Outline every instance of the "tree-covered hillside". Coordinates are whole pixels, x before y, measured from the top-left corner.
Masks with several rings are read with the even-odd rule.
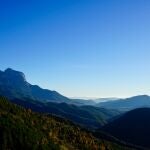
[[[57,116],[65,118],[70,120],[77,124],[78,124],[84,127],[92,129],[96,129],[99,128],[107,123],[113,118],[120,115],[121,114],[119,111],[115,110],[101,108],[90,106],[78,106],[65,103],[55,103],[49,102],[45,103],[37,101],[32,99],[27,99],[26,97],[26,100],[18,99],[11,99],[11,103],[12,102],[25,108],[30,109],[36,112],[51,114],[57,115]]]
[[[32,112],[30,109],[25,109],[21,107],[11,103],[4,98],[1,97],[0,100],[0,149],[3,150],[21,150],[39,150],[37,149],[44,150],[80,150],[119,150],[128,149],[127,147],[123,147],[112,142],[109,142],[105,140],[101,139],[96,139],[92,134],[92,133],[79,127],[68,121],[57,117],[44,115],[37,113]]]
[[[144,147],[144,149],[150,149],[150,108],[146,108],[146,107],[144,108],[138,108],[130,111],[126,113],[120,117],[114,120],[105,126],[103,128],[104,131],[116,137],[129,143],[136,144],[134,145],[139,145]]]

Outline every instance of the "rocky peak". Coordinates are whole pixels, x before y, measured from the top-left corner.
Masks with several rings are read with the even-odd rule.
[[[26,82],[26,79],[24,73],[17,71],[14,70],[10,68],[9,68],[5,70],[4,73],[5,75],[9,77],[14,79],[15,81],[15,79],[18,80],[25,82]]]

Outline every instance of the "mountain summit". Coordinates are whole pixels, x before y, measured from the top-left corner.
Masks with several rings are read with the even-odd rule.
[[[64,96],[63,96],[57,92],[56,91],[52,91],[47,89],[43,89],[36,85],[33,85],[27,82],[26,78],[24,73],[17,71],[14,70],[10,68],[9,68],[4,71],[0,71],[0,95],[2,95],[12,99],[17,98],[30,98],[41,101],[45,101],[62,102],[66,102],[70,99]]]
[[[14,69],[9,68],[5,70],[4,73],[6,77],[6,74],[8,78],[12,78],[18,80],[26,82],[25,74],[21,72],[13,70]]]

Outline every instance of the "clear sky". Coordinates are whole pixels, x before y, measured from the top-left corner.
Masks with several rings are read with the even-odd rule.
[[[127,97],[132,95],[145,94],[150,94],[150,0],[0,0],[0,70],[3,70],[9,67],[23,72],[26,74],[27,80],[33,84],[37,84],[44,88],[58,91],[67,96],[112,97]]]

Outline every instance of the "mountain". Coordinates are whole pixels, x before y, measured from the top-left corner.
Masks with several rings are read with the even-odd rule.
[[[2,95],[12,99],[15,98],[23,98],[21,99],[27,98],[31,98],[40,101],[46,101],[61,102],[65,102],[70,101],[68,97],[63,96],[57,92],[56,91],[52,91],[45,89],[43,89],[36,85],[33,85],[27,82],[25,76],[22,72],[16,71],[9,68],[4,71],[0,71],[0,95]]]
[[[55,91],[52,91],[47,89],[43,89],[37,85],[33,85],[28,82],[27,81],[24,73],[20,72],[21,71],[16,71],[10,68],[9,68],[4,71],[0,71],[0,95],[5,96],[11,99],[18,98],[20,99],[24,99],[28,98],[43,102],[52,102],[59,103],[64,102],[69,104],[80,105],[78,106],[85,105],[90,105],[94,106],[97,105],[98,100],[89,100],[68,98],[62,95]]]
[[[120,112],[119,111],[111,110],[89,106],[83,106],[86,105],[92,105],[91,101],[79,100],[73,100],[63,96],[55,91],[51,91],[49,90],[43,89],[36,85],[32,85],[26,81],[26,79],[24,73],[10,69],[6,69],[4,72],[0,70],[0,95],[5,96],[11,100],[12,102],[20,105],[26,108],[29,108],[37,112],[52,114],[72,120],[72,121],[85,127],[94,129],[99,127],[105,124],[111,119],[116,116],[120,114]]]
[[[150,107],[150,96],[144,95],[138,95],[140,96],[135,96],[130,98],[117,100],[113,101],[102,102],[95,106],[97,106],[111,109],[117,109],[127,111],[137,108],[144,107]]]
[[[121,112],[116,110],[107,109],[90,106],[78,106],[70,104],[64,103],[58,103],[48,102],[42,103],[44,102],[37,101],[30,99],[23,100],[21,99],[12,99],[11,102],[22,106],[29,109],[29,108],[33,110],[34,111],[44,113],[52,114],[56,115],[60,117],[66,118],[74,122],[75,123],[87,128],[94,129],[98,128],[109,122],[111,119],[121,114]]]
[[[103,130],[120,139],[121,140],[127,141],[127,142],[139,145],[144,147],[150,149],[150,108],[140,108],[130,111],[123,115],[119,118],[113,121],[107,125],[103,127]]]
[[[106,140],[103,138],[98,138],[94,137],[93,133],[78,126],[69,121],[50,115],[40,115],[42,114],[32,112],[30,109],[25,109],[9,102],[4,98],[0,97],[0,149],[3,150],[9,149],[12,150],[21,150],[19,149],[25,150],[29,149],[40,150],[38,149],[45,150],[130,150],[131,148],[122,144],[115,143],[115,141]]]
[[[48,102],[48,101],[57,103],[64,102],[69,104],[82,105],[93,105],[93,107],[96,103],[95,102],[91,100],[75,99],[68,98],[62,95],[55,91],[52,91],[47,89],[43,89],[37,85],[33,85],[28,82],[27,81],[24,73],[20,72],[21,71],[16,71],[10,68],[9,68],[4,71],[0,71],[0,95],[5,96],[11,99],[17,98],[24,99],[28,98],[44,102]]]

